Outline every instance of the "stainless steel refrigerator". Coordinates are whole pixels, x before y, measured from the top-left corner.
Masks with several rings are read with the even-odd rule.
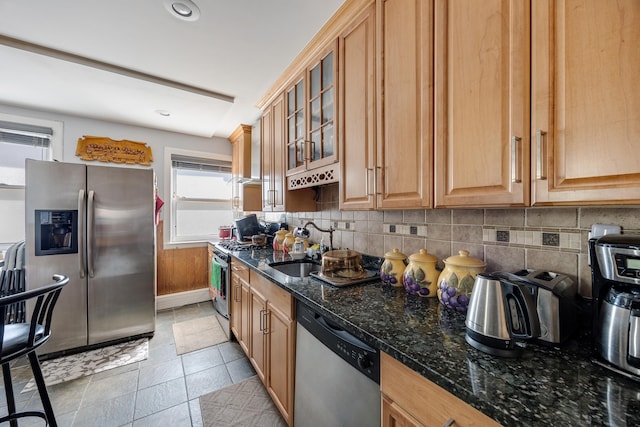
[[[155,179],[153,170],[130,167],[113,167],[68,163],[26,160],[26,289],[33,289],[49,283],[54,273],[68,275],[71,281],[63,289],[53,315],[52,336],[40,353],[53,355],[66,353],[140,336],[152,336],[155,329],[156,299],[156,274]]]

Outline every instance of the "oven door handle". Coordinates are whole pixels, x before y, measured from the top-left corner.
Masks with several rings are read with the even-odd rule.
[[[222,269],[227,269],[228,267],[228,263],[222,259],[215,255],[214,255],[213,259],[220,265]]]

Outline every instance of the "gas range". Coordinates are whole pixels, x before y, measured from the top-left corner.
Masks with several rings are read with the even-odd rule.
[[[243,242],[231,239],[225,239],[221,240],[215,244],[215,248],[227,254],[231,252],[238,251],[244,251],[260,249],[264,249],[268,247],[268,245],[254,245],[251,241],[247,242]]]

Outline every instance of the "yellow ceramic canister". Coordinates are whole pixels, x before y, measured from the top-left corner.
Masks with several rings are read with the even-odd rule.
[[[293,246],[295,242],[295,237],[293,233],[291,232],[287,232],[285,236],[284,240],[282,244],[283,248],[282,249],[285,253],[289,253],[292,252]]]
[[[403,282],[405,290],[410,294],[425,297],[436,297],[437,281],[439,274],[436,268],[438,259],[434,256],[428,253],[426,249],[421,249],[418,253],[413,254],[408,258],[409,262],[403,274]]]
[[[398,248],[394,248],[393,251],[386,253],[381,267],[381,271],[380,275],[381,279],[385,284],[396,287],[403,287],[403,274],[406,267],[405,261],[408,257],[406,255],[400,252]]]
[[[469,252],[465,250],[461,250],[457,256],[452,256],[444,260],[445,266],[444,270],[440,274],[438,280],[437,296],[442,304],[446,307],[462,313],[466,313],[469,302],[469,298],[472,291],[476,275],[483,272],[486,265],[482,260],[469,256]]]
[[[274,236],[272,245],[274,250],[277,251],[282,251],[283,249],[283,244],[285,237],[288,232],[286,229],[283,228],[276,232]]]

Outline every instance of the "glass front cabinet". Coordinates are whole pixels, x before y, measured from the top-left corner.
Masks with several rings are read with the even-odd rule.
[[[330,49],[324,51],[317,61],[312,62],[302,75],[286,90],[286,131],[287,153],[287,176],[326,165],[337,161],[337,146],[335,137],[336,97],[336,88],[337,62],[335,56],[335,44],[332,44]]]

